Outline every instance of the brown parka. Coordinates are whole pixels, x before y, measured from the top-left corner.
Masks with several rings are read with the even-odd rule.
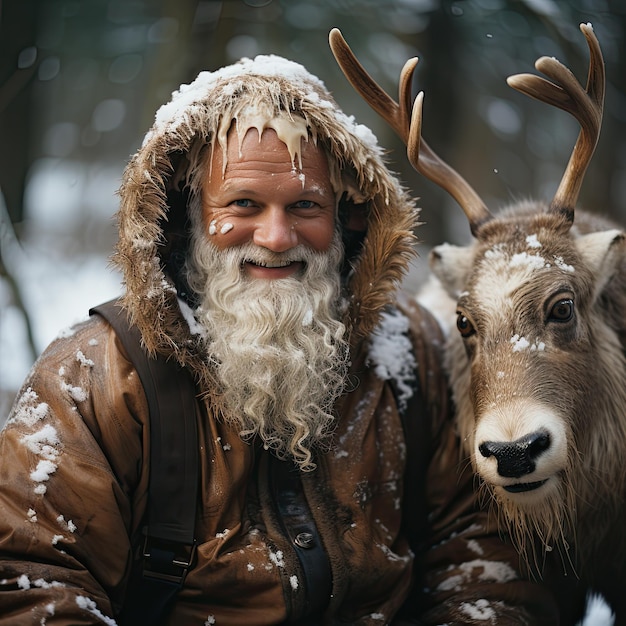
[[[197,387],[196,407],[201,471],[196,522],[197,549],[194,562],[172,610],[161,622],[168,625],[383,624],[412,619],[425,624],[558,624],[550,593],[525,579],[513,548],[501,539],[475,501],[467,461],[461,459],[439,362],[440,334],[432,318],[412,301],[400,299],[397,291],[413,251],[417,213],[412,200],[386,166],[372,133],[343,114],[320,82],[300,66],[269,55],[211,73],[206,72],[174,94],[172,102],[162,108],[144,142],[127,167],[120,192],[119,239],[114,259],[124,274],[123,307],[140,331],[146,351],[174,359],[192,373]],[[311,135],[341,167],[346,193],[337,213],[342,222],[348,206],[362,212],[368,227],[355,233],[342,223],[346,260],[343,272],[344,319],[351,345],[350,387],[336,405],[336,427],[329,450],[317,451],[314,471],[297,473],[255,442],[245,441],[215,413],[215,378],[203,347],[187,321],[195,303],[178,272],[187,247],[187,185],[177,179],[191,150],[212,141],[223,117],[235,120],[239,105],[261,100],[305,119]],[[138,375],[112,328],[96,315],[64,333],[45,350],[23,385],[0,437],[0,624],[117,624],[127,598],[130,573],[140,549],[150,474],[148,408]],[[300,557],[281,517],[277,496],[285,479],[295,498],[303,497],[309,525],[326,558],[311,570]]]

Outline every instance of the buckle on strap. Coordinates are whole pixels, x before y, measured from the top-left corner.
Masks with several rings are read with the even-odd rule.
[[[159,579],[182,587],[186,576],[194,561],[197,543],[187,544],[157,539],[146,535],[143,550],[143,559],[144,563],[143,572],[143,577]]]

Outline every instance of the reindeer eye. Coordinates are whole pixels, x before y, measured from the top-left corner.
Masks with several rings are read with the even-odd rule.
[[[466,316],[462,313],[458,313],[457,318],[457,327],[462,337],[466,338],[470,336],[475,333],[475,328]]]
[[[551,309],[549,315],[549,321],[553,321],[563,323],[570,321],[574,314],[574,303],[572,299],[564,299],[555,303]]]

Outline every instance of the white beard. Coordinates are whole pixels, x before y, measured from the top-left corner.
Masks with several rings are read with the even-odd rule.
[[[349,357],[344,325],[340,322],[339,305],[340,277],[339,268],[343,254],[340,236],[337,232],[330,249],[322,254],[301,246],[279,255],[252,244],[220,251],[203,234],[195,237],[188,266],[188,282],[200,297],[200,305],[195,313],[196,320],[205,331],[205,345],[209,359],[215,363],[224,421],[238,428],[243,438],[260,437],[265,447],[271,449],[281,458],[290,458],[303,470],[315,469],[312,450],[325,444],[334,426],[333,407],[345,384]],[[293,260],[305,261],[305,268],[301,276],[273,280],[249,279],[242,271],[243,260],[272,263]]]

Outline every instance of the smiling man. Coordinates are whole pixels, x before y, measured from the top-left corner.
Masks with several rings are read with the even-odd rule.
[[[196,315],[204,327],[208,353],[220,362],[217,370],[225,408],[224,417],[246,434],[259,433],[265,445],[297,462],[304,469],[313,467],[310,445],[321,442],[332,429],[334,403],[343,388],[349,354],[338,307],[340,290],[340,266],[343,252],[336,217],[339,193],[332,186],[326,153],[305,136],[291,155],[286,142],[272,127],[262,132],[238,122],[229,132],[224,150],[206,151],[208,163],[199,169],[200,200],[192,204],[192,252],[187,280],[201,299]],[[294,125],[286,118],[283,128],[291,129]]]
[[[185,478],[151,465],[151,417],[147,393],[122,341],[108,322],[97,314],[60,336],[40,357],[19,394],[0,439],[0,624],[157,624],[182,626],[453,623],[556,624],[552,595],[524,578],[515,552],[476,504],[469,463],[459,465],[459,444],[448,406],[447,385],[440,364],[441,333],[430,315],[398,292],[414,249],[417,214],[412,198],[388,169],[373,134],[342,113],[322,83],[301,66],[274,56],[262,56],[204,74],[172,95],[172,101],[161,108],[143,144],[127,166],[120,191],[119,240],[114,258],[126,281],[119,304],[142,338],[135,347],[168,360],[193,378],[195,390],[182,399],[169,398],[165,419],[182,419],[182,404],[193,406],[197,435],[193,444],[199,460],[194,549],[184,581],[171,603],[148,622],[148,612],[163,598],[139,593],[145,540],[143,533],[158,474],[183,489]]]

